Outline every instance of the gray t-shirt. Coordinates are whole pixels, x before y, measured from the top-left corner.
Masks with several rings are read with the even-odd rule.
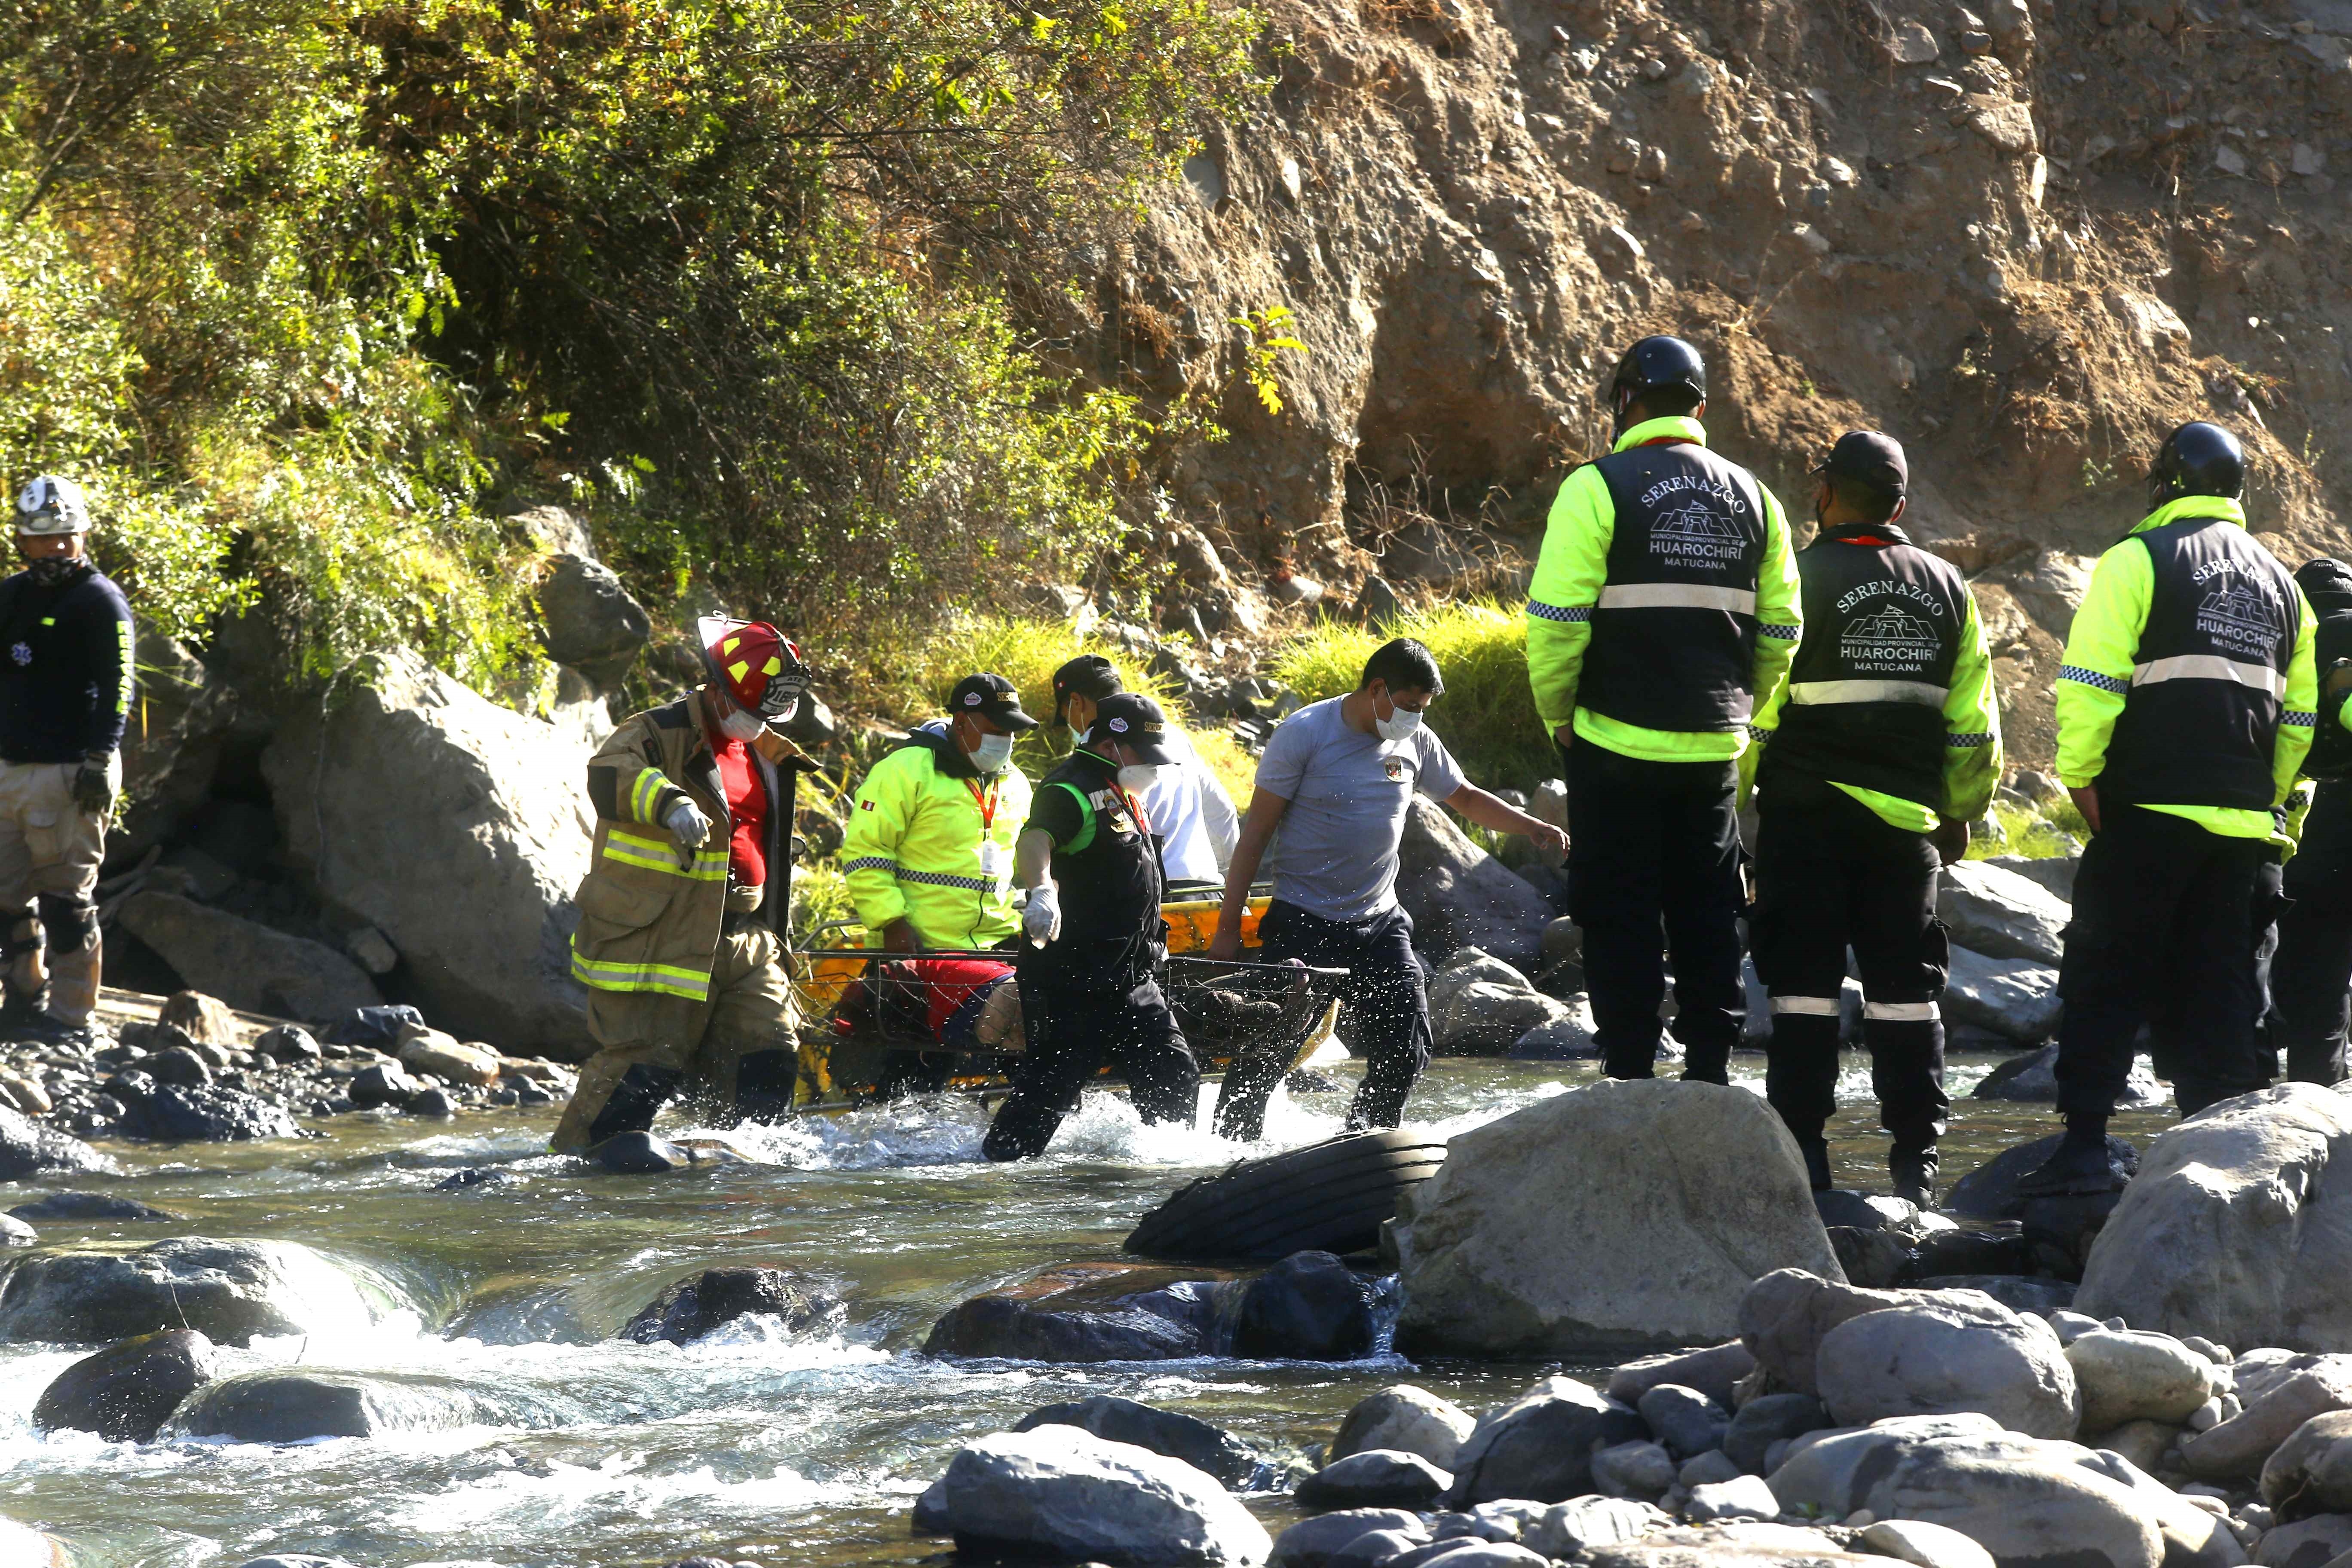
[[[1307,705],[1283,721],[1266,744],[1255,778],[1255,787],[1289,800],[1270,858],[1275,898],[1332,921],[1354,921],[1378,914],[1393,905],[1398,856],[1410,793],[1415,789],[1441,802],[1461,788],[1465,777],[1440,741],[1425,726],[1402,743],[1351,730],[1341,716],[1339,698]]]

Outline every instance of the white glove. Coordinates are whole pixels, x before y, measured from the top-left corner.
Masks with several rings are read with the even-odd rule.
[[[1059,937],[1062,923],[1056,891],[1051,883],[1031,889],[1023,914],[1024,932],[1034,945],[1041,947]]]
[[[710,822],[690,799],[681,799],[665,816],[665,825],[682,849],[701,846],[708,839],[711,826]]]

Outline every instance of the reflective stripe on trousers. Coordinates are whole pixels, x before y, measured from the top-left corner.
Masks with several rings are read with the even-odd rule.
[[[1940,1016],[1939,1004],[1935,1002],[1864,1002],[1864,1018],[1884,1021],[1938,1021]],[[1778,1014],[1836,1016],[1840,1011],[1840,1004],[1837,998],[1804,996],[1776,996],[1770,999],[1771,1012]]]

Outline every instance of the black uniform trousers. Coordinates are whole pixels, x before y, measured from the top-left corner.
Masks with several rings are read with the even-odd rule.
[[[1840,1044],[1840,998],[1850,946],[1865,997],[1863,1038],[1872,1058],[1873,1089],[1898,1152],[1931,1150],[1946,1128],[1949,1104],[1943,1084],[1944,1030],[1938,1007],[1948,973],[1948,942],[1936,911],[1938,857],[1927,836],[1891,826],[1861,802],[1820,780],[1768,778],[1759,795],[1759,830],[1755,872],[1757,901],[1750,919],[1750,951],[1773,1005],[1766,1097],[1799,1141],[1820,1140],[1834,1109]]]
[[[2284,864],[2282,882],[2288,904],[2278,919],[2275,951],[2270,963],[2269,1049],[2284,1052],[2287,1078],[2329,1087],[2347,1078],[2347,1023],[2352,1023],[2352,779],[2320,782],[2304,822],[2297,853]]]
[[[2102,803],[2103,826],[2083,854],[2062,963],[2058,1109],[2067,1115],[2110,1116],[2127,1079],[2140,1026],[2149,1026],[2160,1071],[2171,1079],[2182,1114],[2268,1086],[2275,1062],[2266,1058],[2259,1030],[2264,1005],[2256,960],[2258,942],[2283,902],[2277,852],[2263,840],[2218,836],[2187,818],[2121,803]]]
[[[1570,837],[1568,868],[1571,914],[1583,932],[1583,968],[1605,1071],[1614,1079],[1653,1078],[1660,1037],[1665,956],[1671,952],[1678,1011],[1674,1033],[1685,1048],[1685,1078],[1724,1084],[1745,1009],[1737,922],[1743,900],[1738,865],[1735,763],[1664,762],[1632,758],[1581,738],[1564,751]]]
[[[1433,1043],[1423,971],[1411,945],[1414,923],[1400,906],[1357,921],[1333,921],[1277,900],[1270,903],[1258,927],[1262,962],[1283,963],[1295,959],[1313,967],[1345,967],[1350,973],[1339,986],[1344,1037],[1367,1066],[1346,1121],[1349,1131],[1398,1126],[1411,1089],[1429,1062]]]
[[[998,1110],[983,1142],[983,1154],[992,1161],[1013,1161],[1042,1153],[1082,1092],[1106,1065],[1117,1065],[1128,1079],[1133,1101],[1145,1121],[1191,1123],[1196,1110],[1200,1070],[1159,984],[1150,976],[1091,985],[1058,984],[1045,975],[1024,972],[1018,976],[1027,1048],[1012,1071],[1013,1091]]]

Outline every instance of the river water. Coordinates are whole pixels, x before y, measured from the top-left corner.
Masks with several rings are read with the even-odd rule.
[[[1187,1410],[1278,1455],[1325,1440],[1346,1407],[1378,1385],[1411,1379],[1477,1410],[1509,1397],[1546,1368],[1406,1363],[1391,1356],[1341,1366],[1224,1361],[1078,1367],[934,1363],[918,1351],[931,1321],[966,1296],[1065,1261],[1113,1258],[1133,1221],[1181,1182],[1242,1155],[1292,1147],[1336,1133],[1346,1095],[1277,1096],[1264,1142],[1243,1151],[1202,1133],[1141,1127],[1123,1100],[1090,1095],[1044,1160],[1012,1168],[981,1163],[982,1112],[968,1101],[935,1100],[732,1135],[777,1165],[719,1167],[659,1178],[605,1176],[541,1152],[553,1118],[468,1117],[423,1136],[414,1120],[347,1115],[305,1143],[115,1148],[123,1173],[49,1184],[125,1193],[183,1217],[174,1224],[44,1225],[43,1242],[143,1245],[171,1235],[281,1237],[318,1247],[361,1283],[361,1294],[316,1332],[224,1352],[233,1370],[291,1363],[349,1370],[476,1399],[468,1426],[278,1447],[205,1441],[115,1446],[86,1434],[37,1435],[29,1415],[43,1387],[82,1352],[0,1344],[0,1515],[47,1530],[74,1546],[78,1568],[226,1568],[268,1551],[322,1552],[370,1568],[638,1568],[702,1551],[776,1566],[939,1561],[941,1543],[909,1539],[906,1512],[962,1439],[1007,1426],[1038,1405],[1108,1392]],[[837,1280],[849,1310],[840,1334],[800,1341],[749,1320],[685,1350],[607,1337],[672,1279],[722,1262],[784,1265]],[[1412,1123],[1448,1136],[1590,1079],[1590,1068],[1452,1059],[1436,1064],[1408,1108]],[[2011,1142],[2056,1130],[2044,1108],[1961,1100],[1945,1158],[1948,1182]],[[1883,1136],[1871,1133],[1866,1069],[1849,1065],[1835,1139],[1842,1184],[1884,1191]],[[432,1190],[457,1168],[505,1165],[518,1180],[457,1194]],[[1955,1058],[1955,1100],[1999,1058]],[[1759,1089],[1762,1058],[1741,1055],[1734,1071]],[[2139,1115],[2117,1130],[2140,1138],[2162,1119]],[[0,1207],[33,1194],[0,1184]]]

